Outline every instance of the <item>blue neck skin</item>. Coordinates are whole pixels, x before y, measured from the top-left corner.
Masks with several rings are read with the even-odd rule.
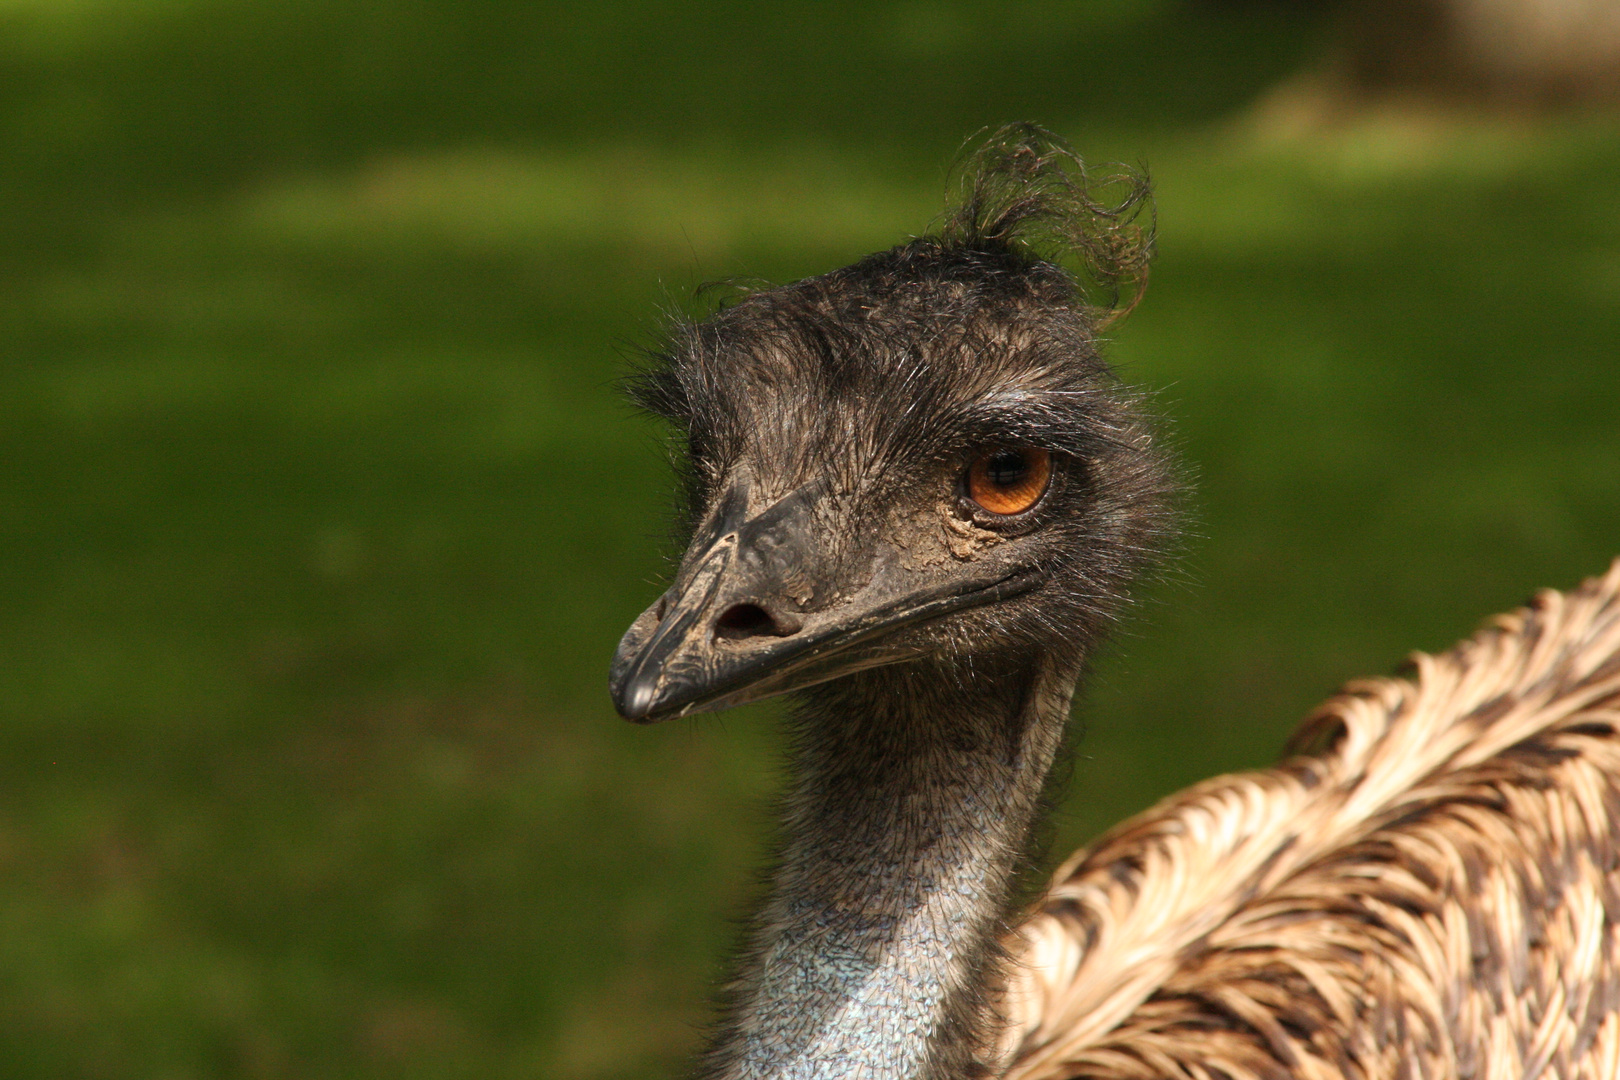
[[[927,1080],[984,1075],[983,1048],[991,1043],[996,1019],[983,1000],[983,988],[995,978],[1011,880],[1025,856],[1043,785],[1062,735],[1073,685],[1041,665],[1035,672],[1014,673],[985,688],[962,687],[956,680],[888,673],[844,679],[812,694],[795,715],[796,779],[787,799],[783,857],[732,994],[732,1004],[701,1075],[712,1080]]]

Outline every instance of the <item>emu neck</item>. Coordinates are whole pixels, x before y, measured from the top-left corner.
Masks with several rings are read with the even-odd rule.
[[[795,778],[787,798],[783,855],[704,1075],[727,1080],[954,1080],[986,1074],[982,1056],[996,1025],[983,990],[995,978],[1011,886],[1028,852],[1045,780],[1061,740],[1075,678],[1067,666],[1044,659],[990,674],[901,665],[853,676],[811,691],[795,713]]]

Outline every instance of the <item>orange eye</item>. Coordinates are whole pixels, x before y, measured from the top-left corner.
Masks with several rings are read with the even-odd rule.
[[[1004,516],[1018,514],[1032,507],[1045,492],[1051,474],[1051,456],[1048,451],[1031,448],[999,449],[982,454],[972,462],[967,473],[966,486],[968,497],[981,508],[991,513]]]

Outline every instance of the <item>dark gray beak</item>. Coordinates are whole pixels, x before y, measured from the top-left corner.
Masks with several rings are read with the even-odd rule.
[[[987,573],[964,573],[945,583],[904,570],[890,552],[829,536],[817,510],[824,488],[813,482],[750,516],[748,482],[734,482],[692,544],[670,590],[634,622],[621,641],[611,666],[610,691],[619,714],[643,724],[737,705],[812,685],[857,670],[905,659],[910,653],[882,644],[897,630],[950,612],[1011,597],[1038,584],[1039,574],[1002,567]]]

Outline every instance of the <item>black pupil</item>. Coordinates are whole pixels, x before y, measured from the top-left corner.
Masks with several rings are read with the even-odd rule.
[[[992,455],[986,464],[986,477],[993,485],[1004,488],[1018,485],[1025,479],[1029,471],[1029,466],[1022,454],[1010,451],[1003,451]]]

